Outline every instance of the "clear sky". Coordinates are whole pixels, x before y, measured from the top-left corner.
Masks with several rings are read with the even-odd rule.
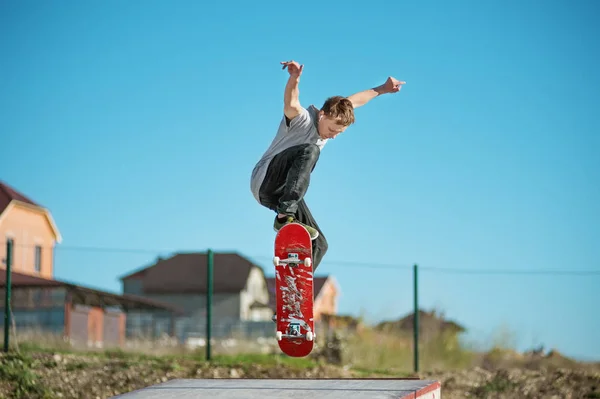
[[[502,327],[514,333],[519,350],[544,345],[575,357],[600,359],[599,275],[517,274],[523,271],[600,271],[600,100],[598,1],[534,1],[384,2],[289,2],[109,1],[3,1],[0,5],[0,178],[50,209],[64,238],[56,253],[56,277],[110,291],[121,291],[118,277],[176,251],[235,251],[254,260],[272,276],[273,214],[256,203],[249,190],[250,172],[276,132],[282,113],[282,97],[287,75],[278,62],[293,59],[305,64],[300,93],[302,104],[321,106],[327,95],[345,95],[379,85],[390,75],[407,82],[400,93],[378,98],[357,111],[357,123],[324,147],[306,199],[331,246],[317,273],[333,275],[341,289],[339,313],[366,316],[368,321],[396,319],[412,311],[412,264],[420,265],[419,302],[426,310],[437,308],[469,330],[468,339],[486,345]]]

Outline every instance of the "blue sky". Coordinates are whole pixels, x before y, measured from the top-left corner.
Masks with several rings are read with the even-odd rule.
[[[414,2],[371,1],[356,7],[306,1],[301,3],[261,2],[136,1],[108,2],[3,2],[0,6],[0,89],[1,179],[51,209],[64,239],[56,254],[56,277],[111,291],[121,290],[118,277],[174,251],[235,251],[258,262],[272,275],[273,214],[255,203],[248,186],[251,170],[274,136],[281,117],[283,90],[287,77],[278,62],[294,58],[305,65],[300,92],[302,105],[320,105],[328,95],[346,95],[381,84],[390,75],[407,82],[400,93],[378,98],[357,111],[357,123],[325,147],[314,173],[306,199],[331,246],[317,273],[334,275],[341,289],[339,313],[365,315],[369,321],[398,318],[412,311],[412,264],[420,264],[420,304],[427,309],[437,308],[470,330],[467,339],[486,345],[502,327],[514,333],[519,350],[542,344],[576,357],[600,359],[599,275],[488,273],[492,271],[600,270],[600,176],[599,99],[597,3],[592,1]]]

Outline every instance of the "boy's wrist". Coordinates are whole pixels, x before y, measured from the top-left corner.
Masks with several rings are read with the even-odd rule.
[[[379,95],[390,93],[386,90],[385,84],[380,84],[382,85],[377,86],[372,89],[373,90]]]

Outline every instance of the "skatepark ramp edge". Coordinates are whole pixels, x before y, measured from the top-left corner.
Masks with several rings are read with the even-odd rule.
[[[241,399],[276,398],[280,399],[293,398],[301,398],[360,399],[364,398],[399,399],[441,399],[441,385],[440,381],[402,378],[376,379],[229,379],[218,379],[176,379],[113,397],[120,399],[176,399],[206,398]]]

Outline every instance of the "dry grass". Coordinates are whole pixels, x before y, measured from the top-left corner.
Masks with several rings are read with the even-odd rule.
[[[419,344],[419,371],[434,371],[463,370],[478,367],[489,369],[504,367],[515,367],[533,369],[544,367],[552,369],[561,367],[574,368],[600,368],[598,364],[586,365],[567,358],[556,352],[535,355],[518,353],[514,348],[515,335],[506,329],[501,327],[493,337],[488,349],[483,350],[475,344],[468,344],[460,341],[458,336],[450,334],[427,334],[428,338]],[[342,361],[345,366],[364,373],[375,373],[396,376],[410,375],[414,371],[413,336],[405,332],[382,332],[368,326],[364,326],[353,333],[341,328],[337,331],[342,334]],[[71,353],[83,352],[87,353],[153,356],[178,356],[204,359],[207,347],[203,346],[194,348],[186,347],[168,339],[127,341],[124,348],[102,348],[86,346],[76,346],[59,336],[36,331],[19,332],[17,339],[11,336],[11,343],[14,348],[22,347],[29,351],[34,350]],[[274,337],[267,337],[262,339],[247,340],[239,339],[214,340],[211,349],[212,357],[236,357],[256,359],[252,355],[281,355]],[[324,342],[320,341],[317,346],[315,352],[324,347]]]
[[[391,374],[410,374],[414,368],[413,338],[408,334],[393,334],[376,331],[372,329],[364,329],[359,332],[347,336],[344,351],[344,359],[353,368],[366,371],[377,370]],[[420,343],[419,350],[419,361],[420,369],[452,369],[463,368],[471,366],[475,358],[474,354],[460,346],[455,336],[441,334],[425,342]]]
[[[204,359],[206,354],[206,340],[199,339],[196,346],[190,345],[186,346],[169,337],[163,337],[156,339],[128,339],[122,347],[111,346],[106,347],[90,344],[71,342],[60,334],[53,334],[39,330],[19,330],[17,335],[11,334],[10,339],[10,347],[17,352],[30,352],[35,351],[59,353],[84,354],[107,354],[125,356],[129,355],[134,356],[169,357],[175,356],[192,357],[198,359]],[[278,346],[274,338],[241,339],[237,338],[211,339],[211,357],[231,357],[249,355],[262,355],[279,354]]]
[[[431,371],[435,372],[469,370],[480,368],[491,370],[502,368],[514,368],[534,370],[556,370],[562,368],[571,369],[600,370],[600,363],[582,363],[566,357],[554,350],[537,353],[521,353],[516,350],[516,335],[508,329],[500,326],[487,345],[461,341],[457,335],[447,333],[427,334],[428,338],[419,342],[419,371]],[[371,372],[384,373],[393,376],[411,375],[414,370],[413,334],[381,332],[367,326],[355,332],[346,334],[343,352],[344,363],[356,370],[362,370],[366,373]]]

